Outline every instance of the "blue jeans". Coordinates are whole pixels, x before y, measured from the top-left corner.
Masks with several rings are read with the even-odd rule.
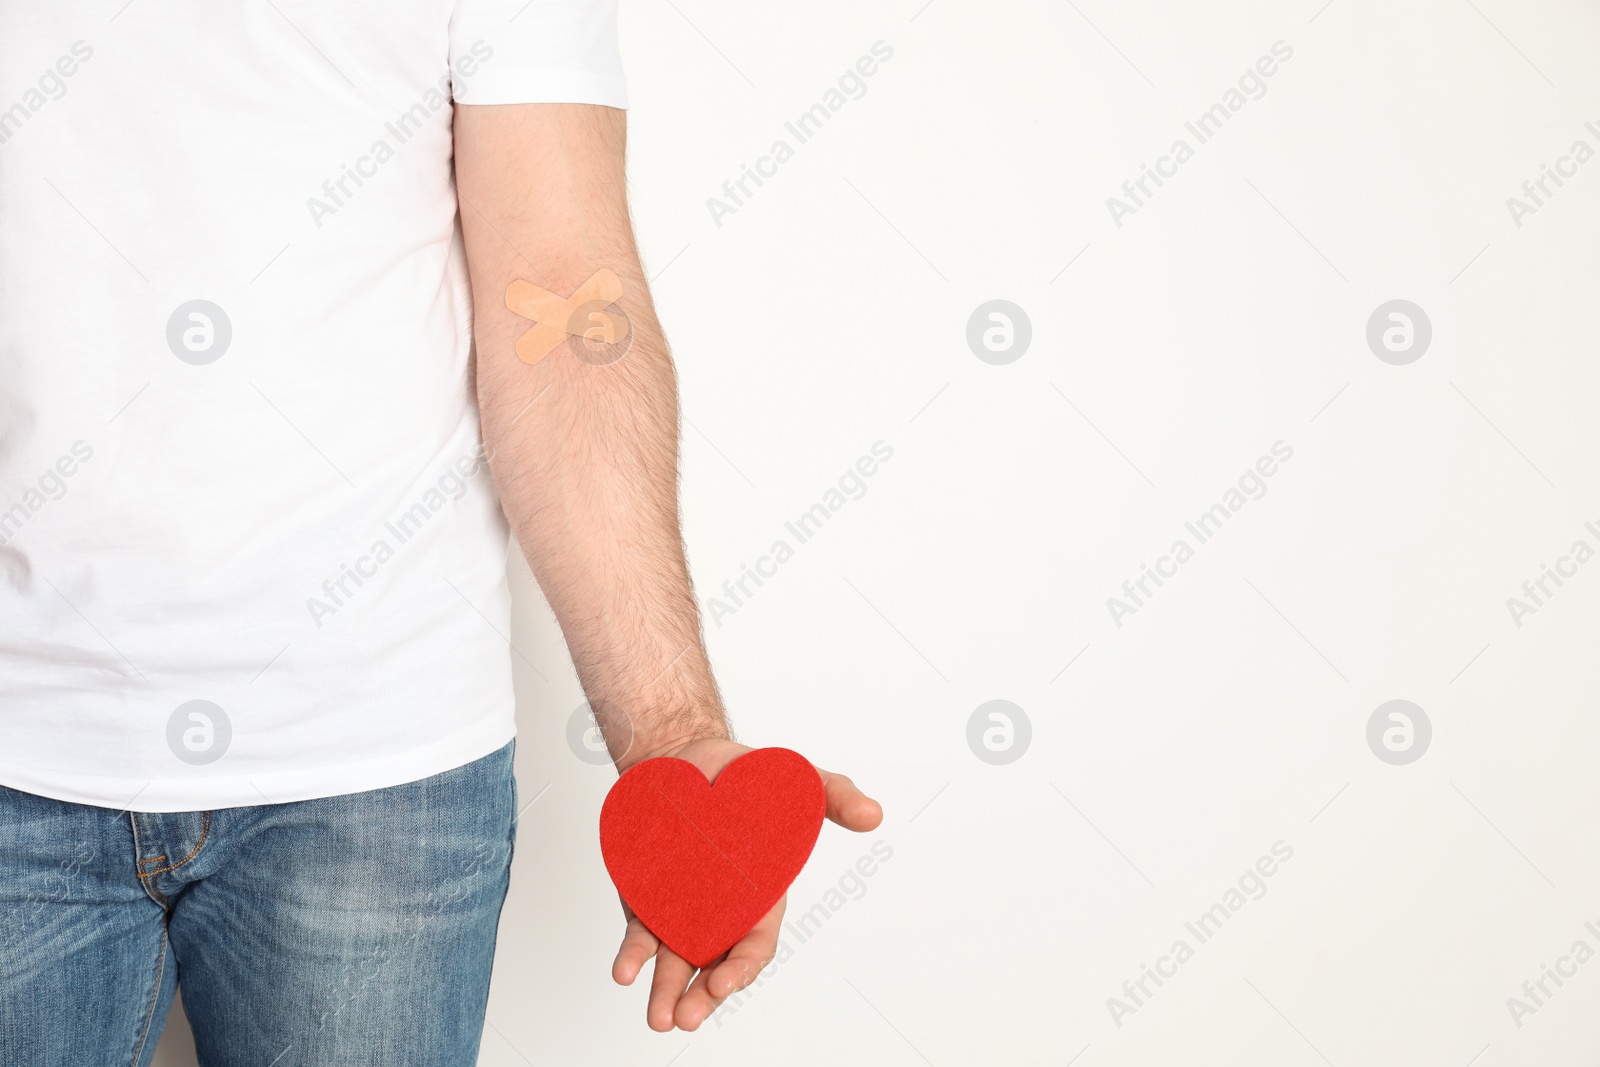
[[[204,1067],[311,1067],[362,1063],[398,1067],[467,1067],[475,1062],[482,1029],[499,914],[506,894],[517,817],[511,745],[481,760],[421,781],[375,791],[293,803],[167,814],[128,813],[52,800],[0,787],[0,1064],[30,1067],[147,1066],[178,983]]]

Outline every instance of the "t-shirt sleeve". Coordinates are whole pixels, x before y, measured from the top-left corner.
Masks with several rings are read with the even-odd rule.
[[[587,103],[626,108],[626,88],[618,47],[617,0],[457,0],[450,24],[450,64],[454,99],[465,104]]]

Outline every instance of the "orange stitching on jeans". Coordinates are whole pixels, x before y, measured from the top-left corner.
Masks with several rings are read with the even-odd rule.
[[[148,878],[177,869],[191,860],[198,852],[205,842],[209,829],[209,812],[202,812],[202,832],[196,844],[189,854],[175,864],[154,871],[142,872],[137,876],[142,879]]]
[[[163,855],[147,859],[139,860],[140,865],[144,865],[159,862],[167,858],[166,854],[161,854]]]

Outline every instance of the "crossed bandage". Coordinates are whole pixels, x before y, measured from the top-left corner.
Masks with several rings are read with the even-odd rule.
[[[621,298],[623,291],[620,279],[612,270],[601,268],[566,299],[524,280],[515,280],[509,285],[506,295],[506,307],[518,316],[534,321],[534,326],[517,339],[516,352],[523,363],[536,364],[570,337],[581,337],[595,344],[616,345],[626,340],[630,330],[629,318],[619,311],[610,311],[606,308]]]

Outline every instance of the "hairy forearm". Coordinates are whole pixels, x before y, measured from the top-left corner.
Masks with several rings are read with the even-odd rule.
[[[489,462],[508,518],[563,631],[588,699],[621,766],[689,739],[726,734],[721,704],[706,657],[682,544],[678,508],[678,405],[674,371],[634,246],[624,195],[620,114],[602,109],[572,109],[535,120],[558,127],[518,134],[512,117],[494,108],[466,109],[458,117],[458,181],[474,294],[478,395]],[[631,335],[621,358],[580,359],[566,342],[530,364],[517,356],[517,339],[533,325],[506,307],[507,288],[518,280],[566,297],[600,270],[612,270],[622,283],[617,305],[629,319]],[[556,135],[547,155],[530,160],[528,147]]]

